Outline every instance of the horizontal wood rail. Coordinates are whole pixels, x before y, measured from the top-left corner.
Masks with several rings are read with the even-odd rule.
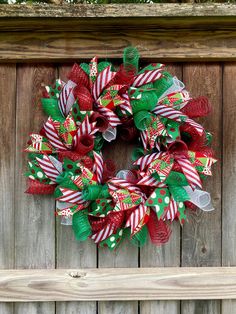
[[[236,299],[236,267],[218,267],[186,268],[167,267],[163,268],[128,268],[86,269],[74,270],[70,269],[42,270],[37,269],[33,270],[0,270],[0,301],[8,302],[55,301],[70,301],[75,300],[79,301],[106,300],[185,300],[190,299],[194,300],[199,299]]]
[[[129,45],[138,46],[142,59],[166,61],[189,61],[194,60],[211,61],[236,60],[236,5],[228,4],[180,4],[131,4],[119,5],[111,4],[109,5],[64,5],[60,6],[44,5],[25,5],[0,6],[0,62],[46,62],[72,61],[78,59],[87,59],[97,55],[101,58],[120,58],[124,48]]]

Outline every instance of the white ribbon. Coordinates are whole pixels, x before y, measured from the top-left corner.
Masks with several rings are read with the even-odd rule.
[[[111,141],[116,139],[117,133],[117,129],[112,127],[108,127],[102,134],[103,137],[106,141],[111,142]]]
[[[204,211],[210,211],[214,210],[211,200],[211,197],[209,193],[208,192],[197,189],[191,190],[193,189],[189,186],[184,187],[190,198],[190,200],[189,201]]]
[[[177,77],[173,77],[173,83],[160,97],[161,100],[163,98],[170,94],[175,93],[173,92],[178,92],[184,89],[185,87],[184,83],[182,81],[178,80],[178,78]]]

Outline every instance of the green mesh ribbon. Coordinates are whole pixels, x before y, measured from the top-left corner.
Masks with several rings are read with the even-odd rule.
[[[151,90],[145,90],[147,91],[140,92],[141,97],[140,99],[136,99],[131,101],[132,110],[134,114],[140,111],[146,111],[144,110],[151,111],[156,107],[156,106],[158,99],[158,98],[155,91]]]
[[[125,48],[123,56],[123,63],[126,70],[131,70],[135,69],[137,73],[139,66],[139,54],[137,49],[133,47],[128,47],[126,48]]]
[[[136,127],[140,130],[145,130],[150,124],[152,120],[152,114],[148,111],[143,110],[138,112],[134,115],[134,122]]]
[[[95,200],[99,198],[105,198],[105,199],[109,197],[110,196],[109,192],[108,187],[107,185],[91,185],[84,187],[84,188],[82,192],[82,196],[84,200]]]
[[[65,119],[62,115],[60,110],[58,106],[58,100],[54,98],[42,98],[41,101],[44,112],[49,116],[51,116],[52,119],[60,122],[64,122],[65,120]]]
[[[85,210],[81,211],[79,211],[75,213],[72,217],[72,226],[76,239],[80,241],[84,241],[88,239],[88,238],[91,234],[92,233],[90,224],[88,218],[87,211]]]
[[[148,229],[146,225],[144,225],[141,230],[133,235],[131,239],[131,243],[137,246],[142,247],[146,242],[148,233]]]
[[[168,72],[164,71],[162,74],[164,75],[159,79],[154,82],[153,85],[156,90],[156,94],[158,98],[159,99],[161,95],[163,95],[165,91],[166,91],[171,87],[173,83],[173,79],[172,75]]]

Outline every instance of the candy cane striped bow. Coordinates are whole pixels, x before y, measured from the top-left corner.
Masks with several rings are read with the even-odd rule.
[[[189,118],[183,113],[182,112],[171,107],[170,106],[158,103],[155,108],[154,107],[153,113],[162,117],[167,118],[173,120],[177,122],[184,122],[191,125],[200,135],[202,135],[204,131],[204,128],[199,124],[193,120]]]

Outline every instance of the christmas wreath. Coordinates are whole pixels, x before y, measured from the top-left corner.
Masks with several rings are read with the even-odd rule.
[[[29,155],[28,170],[26,174],[28,178],[28,188],[26,192],[34,194],[47,194],[54,193],[56,200],[56,215],[61,217],[62,224],[72,225],[76,239],[83,241],[90,238],[101,247],[115,248],[126,238],[136,245],[142,246],[149,237],[153,244],[159,245],[168,241],[171,233],[170,224],[177,219],[182,225],[186,219],[186,208],[193,210],[197,207],[205,211],[212,210],[210,194],[202,190],[202,180],[211,173],[211,166],[215,161],[212,150],[209,146],[211,141],[211,134],[205,131],[202,126],[192,119],[207,115],[210,110],[210,104],[204,96],[191,99],[183,83],[166,71],[163,64],[153,63],[139,70],[139,53],[135,48],[129,47],[124,50],[123,63],[117,70],[110,62],[99,62],[95,56],[90,63],[75,64],[68,75],[68,79],[66,83],[58,79],[53,87],[47,86],[43,94],[42,103],[43,110],[49,117],[38,134],[31,134],[26,151]],[[116,172],[115,160],[105,160],[102,154],[103,142],[115,140],[117,135],[129,142],[135,140],[137,145],[132,154],[133,168]]]

